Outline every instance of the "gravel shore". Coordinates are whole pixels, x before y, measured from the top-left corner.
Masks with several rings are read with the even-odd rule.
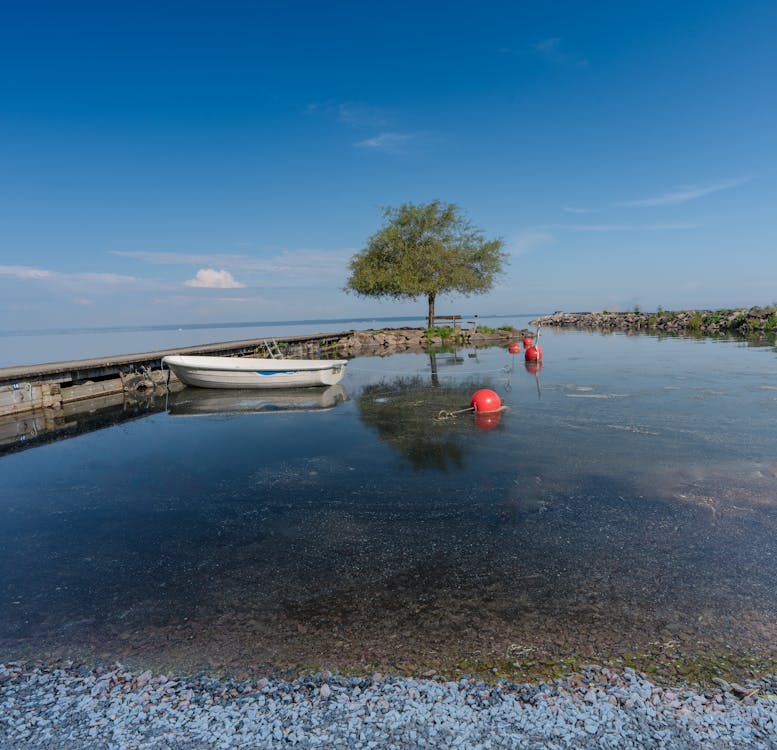
[[[500,683],[493,685],[467,678],[451,681],[386,677],[379,674],[361,677],[324,673],[287,679],[231,680],[205,676],[177,678],[129,670],[119,665],[94,668],[65,662],[52,665],[12,663],[0,665],[0,747],[9,750],[57,750],[195,748],[469,748],[777,748],[777,677],[746,685],[719,681],[713,689],[659,687],[631,669],[617,670],[592,665],[563,680],[533,684]]]

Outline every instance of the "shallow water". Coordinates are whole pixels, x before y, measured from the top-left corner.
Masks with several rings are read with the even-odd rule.
[[[352,360],[341,391],[301,403],[294,396],[252,409],[250,393],[227,396],[184,390],[155,415],[0,458],[0,661],[20,656],[83,655],[183,670],[206,668],[242,673],[317,667],[415,672],[497,670],[497,674],[531,675],[581,661],[652,661],[671,673],[693,676],[699,662],[708,670],[773,659],[777,648],[777,364],[775,350],[735,342],[552,332],[542,333],[545,361],[537,374],[500,348],[429,355],[407,354]],[[436,417],[466,407],[472,392],[491,386],[509,408],[495,417]]]

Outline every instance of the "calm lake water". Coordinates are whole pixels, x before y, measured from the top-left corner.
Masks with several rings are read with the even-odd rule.
[[[548,331],[541,335],[546,360],[536,374],[502,348],[353,359],[340,389],[279,395],[185,390],[159,402],[160,412],[93,432],[0,457],[0,661],[22,656],[77,655],[186,671],[204,668],[239,673],[317,667],[408,672],[488,671],[515,676],[548,673],[584,660],[646,664],[671,677],[733,671],[745,664],[772,668],[777,648],[777,358],[774,348],[727,342]],[[438,420],[439,412],[461,410],[480,386],[494,388],[510,408],[493,418],[468,414]]]
[[[425,317],[409,317],[389,318],[383,317],[373,319],[353,318],[286,321],[266,321],[172,325],[104,327],[34,330],[0,330],[0,368],[6,367],[163,350],[221,342],[271,337],[279,340],[284,337],[305,336],[317,333],[334,333],[357,329],[377,329],[391,327],[425,327]],[[468,319],[476,318],[481,324],[496,328],[507,324],[522,328],[536,315],[464,316],[464,326]]]

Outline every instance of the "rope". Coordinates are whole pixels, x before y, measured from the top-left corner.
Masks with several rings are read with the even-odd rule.
[[[499,409],[492,410],[487,412],[477,412],[474,406],[469,407],[454,411],[441,410],[435,418],[435,421],[444,421],[455,417],[460,414],[469,412],[482,413],[490,413],[501,412],[507,410],[507,406],[502,405]]]
[[[474,411],[476,407],[473,406],[454,411],[441,410],[435,418],[435,421],[444,421],[453,418],[459,414]]]

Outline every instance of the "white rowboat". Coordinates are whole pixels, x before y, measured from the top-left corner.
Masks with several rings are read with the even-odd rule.
[[[172,355],[162,358],[162,365],[167,367],[186,385],[207,388],[294,388],[335,385],[343,378],[347,360],[309,360]]]

